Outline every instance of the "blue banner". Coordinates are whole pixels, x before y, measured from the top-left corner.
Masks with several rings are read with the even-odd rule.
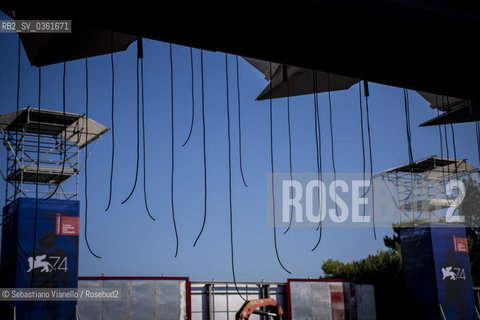
[[[420,319],[478,319],[476,316],[469,258],[467,239],[464,226],[448,224],[429,224],[408,228],[400,229],[402,261],[404,272],[405,284],[409,293],[412,304],[410,308],[416,317]]]
[[[77,288],[78,282],[78,268],[79,202],[72,200],[47,200],[20,198],[5,207],[2,229],[1,274],[0,280],[2,288]],[[2,303],[2,314],[12,314],[14,302],[16,308],[16,319],[75,319],[75,301],[25,301],[17,300],[12,303]]]
[[[435,265],[436,281],[439,303],[446,319],[476,319],[472,279],[471,275],[467,239],[464,226],[434,224],[431,228],[431,235]]]

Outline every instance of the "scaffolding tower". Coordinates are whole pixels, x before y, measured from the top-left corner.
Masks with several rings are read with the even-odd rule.
[[[441,216],[436,216],[436,212],[445,209],[452,208],[457,209],[462,202],[465,191],[462,179],[468,177],[472,172],[479,171],[463,159],[451,159],[433,156],[410,164],[393,168],[382,172],[376,175],[381,177],[385,183],[396,206],[400,213],[400,218],[405,219],[403,223],[422,223],[426,220],[430,222],[441,222]],[[394,187],[397,192],[392,192],[390,186]]]
[[[5,199],[7,205],[19,197],[36,198],[53,198],[66,200],[77,199],[78,193],[78,175],[82,169],[79,165],[79,152],[92,142],[98,143],[100,137],[109,129],[91,119],[87,119],[84,115],[44,109],[37,109],[29,107],[24,109],[0,115],[0,129],[7,152],[6,173],[1,175],[6,182]],[[76,178],[72,186],[65,187],[64,183],[72,177]]]

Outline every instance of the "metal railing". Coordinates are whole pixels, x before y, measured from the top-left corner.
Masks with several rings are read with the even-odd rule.
[[[237,288],[234,282],[229,282],[211,281],[205,282],[191,281],[191,308],[192,320],[201,320],[206,319],[213,320],[234,319],[236,313],[245,301],[239,296],[239,292],[246,300],[253,299],[274,298],[281,306],[285,313],[287,309],[286,290],[286,282],[237,282]],[[256,320],[265,320],[268,318],[263,315],[252,315],[249,319]]]
[[[45,198],[50,196],[53,191],[55,193],[54,197],[58,199],[76,199],[78,192],[79,154],[79,149],[77,144],[66,139],[63,135],[52,136],[54,135],[32,133],[28,132],[23,127],[23,131],[2,131],[3,138],[3,142],[7,150],[6,173],[3,177],[6,183],[6,203],[10,203],[19,197],[34,197]],[[61,183],[69,177],[75,177],[74,187],[69,187],[67,191]],[[38,188],[28,187],[33,184],[38,185]],[[32,167],[35,173],[32,173]]]

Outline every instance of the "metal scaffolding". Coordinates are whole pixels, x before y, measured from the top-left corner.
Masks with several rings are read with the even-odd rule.
[[[6,173],[3,178],[6,182],[6,194],[5,199],[7,204],[20,197],[37,198],[76,199],[78,194],[78,175],[82,169],[79,165],[79,152],[91,142],[97,143],[99,139],[108,129],[102,125],[80,114],[67,113],[44,109],[40,110],[29,107],[21,110],[0,115],[0,129],[7,152]],[[72,185],[65,186],[64,183],[73,177],[75,181]]]
[[[456,208],[460,205],[463,195],[461,189],[463,185],[461,180],[477,170],[464,159],[450,159],[433,156],[428,158],[409,164],[387,170],[376,175],[381,177],[385,183],[389,191],[391,196],[403,218],[408,222],[414,223],[419,222],[423,219],[431,221],[441,219],[435,215],[437,211],[449,208]],[[396,194],[391,190],[390,185],[396,189]],[[428,217],[422,217],[425,213]]]

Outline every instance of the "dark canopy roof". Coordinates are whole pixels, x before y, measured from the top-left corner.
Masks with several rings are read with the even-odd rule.
[[[43,2],[24,4],[3,4],[4,9],[15,10],[17,14],[25,16],[29,14],[52,19],[72,19],[74,31],[78,32],[85,28],[110,30],[135,37],[139,36],[209,50],[216,50],[264,60],[277,62],[395,86],[472,100],[475,104],[479,97],[478,76],[480,69],[477,51],[473,47],[480,33],[480,4],[475,2],[440,0],[325,0],[321,1],[293,0],[288,2],[252,1],[237,1],[220,4],[170,2],[165,7],[153,2],[137,1],[125,6],[97,6],[62,4]],[[53,62],[37,60],[38,64]]]

